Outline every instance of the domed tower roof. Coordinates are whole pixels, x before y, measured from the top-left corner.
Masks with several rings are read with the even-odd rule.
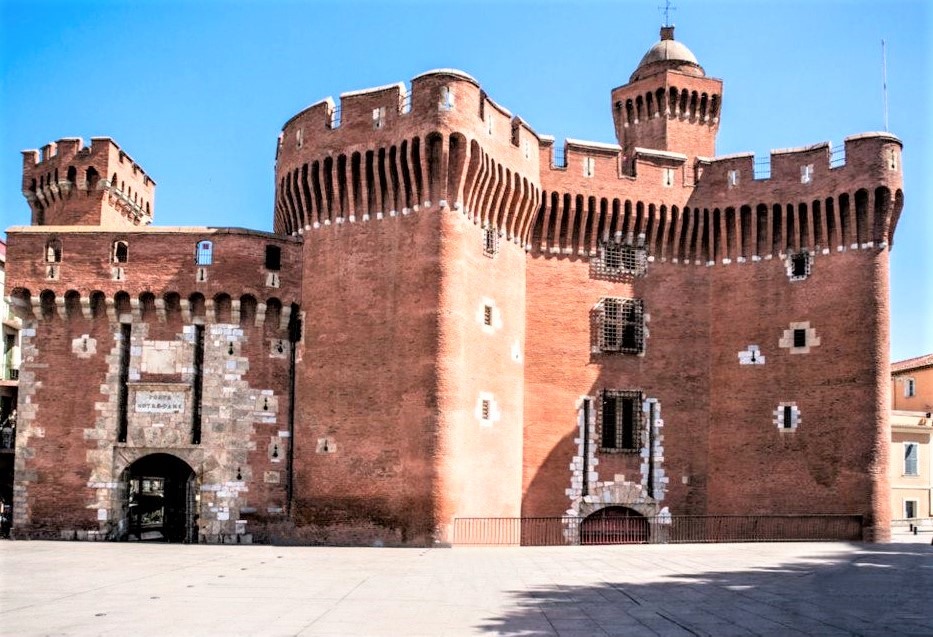
[[[662,26],[660,33],[660,40],[653,45],[648,50],[631,76],[629,81],[633,82],[666,70],[674,70],[697,77],[705,77],[705,72],[690,49],[682,43],[674,40],[674,26]]]

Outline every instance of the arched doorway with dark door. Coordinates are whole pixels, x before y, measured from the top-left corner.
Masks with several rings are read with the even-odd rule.
[[[609,506],[598,510],[588,516],[582,521],[580,529],[581,536],[580,543],[586,545],[609,544],[640,544],[649,542],[649,522],[647,518],[635,510],[622,506]]]
[[[125,538],[132,541],[149,541],[182,543],[197,542],[198,486],[195,472],[185,461],[166,453],[155,453],[138,458],[125,471],[125,484],[127,521]]]

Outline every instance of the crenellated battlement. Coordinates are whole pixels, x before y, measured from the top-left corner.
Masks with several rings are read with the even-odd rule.
[[[156,182],[124,151],[109,137],[94,137],[89,146],[84,146],[82,138],[63,138],[44,146],[40,149],[23,151],[23,170],[22,191],[33,212],[33,225],[91,225],[109,227],[146,225],[152,222]]]
[[[276,231],[295,235],[326,226],[360,222],[408,214],[436,206],[458,210],[472,218],[474,222],[495,226],[516,240],[528,222],[536,200],[540,138],[528,124],[491,100],[472,77],[454,69],[439,69],[414,77],[409,91],[400,83],[341,94],[339,106],[329,97],[310,106],[286,122],[279,140],[276,167]],[[496,209],[483,208],[489,201]]]
[[[268,233],[229,228],[185,227],[148,228],[144,230],[107,232],[91,227],[12,227],[8,232],[8,249],[12,258],[7,271],[7,289],[21,289],[22,300],[33,300],[45,296],[61,305],[67,297],[76,295],[85,300],[97,293],[111,300],[122,293],[137,299],[147,295],[162,298],[172,292],[184,300],[202,296],[210,309],[210,300],[225,295],[235,298],[247,296],[259,302],[287,305],[299,302],[301,281],[301,241]],[[46,310],[58,306],[47,301],[43,306]]]
[[[613,238],[644,242],[651,258],[704,265],[750,262],[802,251],[822,253],[890,246],[903,202],[899,138],[888,133],[868,133],[847,137],[840,153],[828,143],[772,151],[767,176],[755,172],[760,166],[751,152],[709,159],[700,157],[690,164],[686,155],[635,147],[632,176],[622,170],[624,158],[618,146],[567,140],[561,162],[551,160],[550,170],[542,176],[543,202],[526,247],[545,254],[596,256],[599,244]],[[547,138],[542,146],[542,163],[560,155],[551,149],[552,140]]]
[[[803,147],[772,150],[767,158],[756,158],[753,153],[743,153],[713,158],[697,158],[696,168],[697,197],[719,203],[726,201],[735,204],[737,199],[753,200],[766,200],[784,197],[808,197],[807,193],[828,195],[857,186],[872,187],[883,184],[894,191],[902,187],[900,164],[901,140],[890,133],[865,133],[845,138],[843,146],[833,147],[829,141]]]

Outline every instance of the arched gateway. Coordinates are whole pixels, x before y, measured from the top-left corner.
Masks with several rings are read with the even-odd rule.
[[[156,453],[139,458],[125,470],[127,524],[125,539],[142,541],[183,542],[197,542],[197,482],[195,472],[187,463],[173,455],[162,453]]]
[[[587,545],[598,544],[614,544],[647,543],[649,539],[649,524],[648,519],[633,509],[620,506],[610,506],[597,510],[582,521],[580,530],[581,536],[581,544]]]

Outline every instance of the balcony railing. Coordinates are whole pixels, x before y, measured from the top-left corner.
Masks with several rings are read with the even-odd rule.
[[[7,368],[4,372],[3,376],[4,380],[13,381],[19,381],[19,369],[11,368]]]

